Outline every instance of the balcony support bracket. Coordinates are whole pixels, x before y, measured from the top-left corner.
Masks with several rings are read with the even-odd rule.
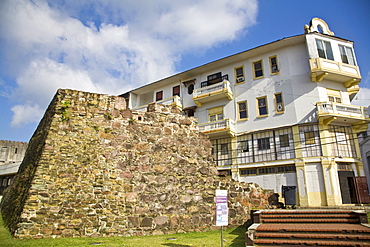
[[[352,124],[352,126],[353,132],[357,134],[358,133],[366,131],[368,127],[369,121],[359,121],[357,122]]]
[[[354,78],[349,80],[345,82],[344,81],[344,86],[347,88],[349,88],[353,86],[355,86],[359,84],[359,81],[356,79]]]
[[[327,72],[325,72],[317,76],[316,77],[317,82],[321,82],[325,77],[329,75],[329,73]]]
[[[337,119],[337,117],[336,117],[330,116],[332,117],[325,118],[321,120],[322,124],[326,126],[333,122],[333,121]]]

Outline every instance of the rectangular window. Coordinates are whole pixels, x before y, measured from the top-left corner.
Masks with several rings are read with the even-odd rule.
[[[173,96],[178,95],[176,96],[180,96],[180,86],[179,85],[174,87],[173,88]]]
[[[280,135],[279,138],[280,147],[289,147],[289,135],[287,134],[282,134],[284,135]]]
[[[295,172],[296,170],[294,165],[289,165],[287,166],[283,166],[277,167],[277,172],[282,173],[291,172]]]
[[[247,112],[247,103],[246,101],[244,102],[239,102],[238,105],[239,116],[239,120],[244,120],[248,117]]]
[[[156,92],[156,101],[162,100],[163,98],[163,91],[158,91],[160,92]]]
[[[258,98],[257,97],[258,111],[259,116],[266,116],[268,114],[267,111],[267,98],[265,95],[264,97]]]
[[[270,138],[266,137],[268,138],[262,138],[257,140],[258,145],[258,149],[261,150],[265,150],[270,149]]]
[[[227,155],[229,152],[228,147],[228,143],[224,143],[222,144],[221,145],[221,155]]]
[[[279,73],[279,71],[277,61],[277,56],[273,56],[271,57],[270,58],[270,64],[271,74],[275,74]]]
[[[258,79],[263,77],[263,69],[262,60],[258,60],[260,61],[253,62],[253,63],[254,79]]]
[[[223,73],[220,72],[207,76],[207,86],[209,86],[217,83],[222,81],[222,74]]]
[[[235,68],[235,73],[236,83],[240,83],[244,82],[245,78],[244,77],[244,67],[242,66],[240,67]]]
[[[307,131],[309,132],[304,132],[305,142],[306,146],[307,145],[315,144],[315,132],[313,131]]]
[[[342,62],[344,63],[352,65],[356,65],[355,59],[354,58],[353,51],[351,47],[348,47],[340,45],[339,46]]]
[[[240,171],[241,173],[241,175],[256,175],[257,173],[257,169],[244,169]]]
[[[210,122],[217,121],[224,119],[223,110],[223,106],[218,106],[220,107],[216,107],[214,108],[208,109],[209,119]]]
[[[249,148],[248,141],[240,141],[239,144],[238,149],[239,153],[242,153],[249,152]]]
[[[317,48],[319,57],[331,60],[334,60],[333,54],[330,42],[316,39]]]
[[[327,94],[328,96],[328,100],[331,102],[338,103],[342,103],[341,96],[341,92],[337,90],[330,89],[326,89]]]
[[[277,113],[281,113],[284,112],[284,107],[282,93],[278,93],[276,94],[275,95],[275,103],[276,111]]]

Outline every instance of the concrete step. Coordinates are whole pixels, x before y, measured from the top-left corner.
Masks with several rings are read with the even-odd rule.
[[[342,210],[268,210],[258,211],[256,215],[253,219],[258,219],[254,227],[247,235],[247,243],[257,246],[300,246],[304,245],[309,246],[366,246],[370,247],[370,228],[359,223],[367,223],[366,213],[362,211]]]
[[[267,224],[262,224],[257,228],[257,232],[306,232],[315,233],[319,232],[342,233],[363,233],[370,234],[370,228],[363,226],[360,224],[317,224],[275,224],[269,223]]]
[[[278,239],[255,239],[254,243],[258,246],[292,246],[290,245],[297,246],[334,246],[365,247],[369,247],[370,243],[353,241],[334,241],[330,240],[326,241],[304,240],[296,240],[282,239],[284,240]]]
[[[268,238],[279,239],[283,238],[288,239],[292,239],[319,240],[317,239],[323,240],[327,239],[332,240],[350,240],[354,241],[359,240],[368,240],[370,244],[370,235],[368,234],[352,234],[324,233],[318,233],[314,234],[310,233],[290,233],[262,232],[257,232],[255,236],[255,237],[260,238]]]

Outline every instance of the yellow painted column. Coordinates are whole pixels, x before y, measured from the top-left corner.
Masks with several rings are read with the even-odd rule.
[[[362,160],[360,148],[359,143],[357,138],[354,138],[354,143],[356,155],[356,157],[358,160],[359,161],[355,162],[356,168],[356,176],[365,176],[364,168]],[[354,134],[355,135],[361,131],[366,131],[368,125],[360,125],[360,127],[356,127],[358,128],[352,126],[352,130]]]
[[[297,191],[298,197],[297,195],[298,200],[297,204],[300,206],[309,206],[309,199],[307,191],[307,186],[306,181],[307,181],[305,169],[305,163],[303,159],[296,159],[295,164],[296,168],[297,186]]]
[[[308,196],[306,183],[305,164],[302,153],[301,141],[300,140],[299,126],[293,126],[292,128],[294,144],[295,156],[296,157],[295,164],[296,168],[297,188],[297,205],[302,206],[309,206],[308,200]]]
[[[333,206],[342,204],[342,202],[340,190],[339,178],[338,176],[337,165],[334,159],[335,158],[323,158],[321,163],[322,165],[323,174],[325,186],[325,192],[326,196],[327,206]]]
[[[332,137],[329,131],[328,125],[326,125],[322,122],[325,122],[321,120],[318,127],[319,127],[319,133],[321,145],[322,152],[322,156],[325,157],[331,157],[332,155],[332,147],[331,143],[333,142]],[[334,156],[333,158],[335,158]]]
[[[237,143],[237,139],[236,137],[232,137],[231,140],[232,159],[231,172],[232,178],[237,181],[240,181],[240,174],[239,169],[237,155],[238,157]]]

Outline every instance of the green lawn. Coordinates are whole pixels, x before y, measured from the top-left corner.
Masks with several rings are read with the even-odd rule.
[[[221,246],[220,239],[220,231],[213,231],[197,233],[188,233],[167,235],[132,237],[120,237],[98,238],[81,238],[33,239],[21,240],[12,238],[9,232],[5,227],[1,215],[0,216],[0,247],[20,247],[24,246],[31,247],[33,246],[38,247],[67,246],[71,246],[75,247],[80,246],[121,246],[132,247],[136,246],[143,247],[161,247],[165,246],[170,247],[208,247]],[[241,226],[236,228],[230,228],[224,231],[224,247],[245,247],[245,237],[246,226]]]

